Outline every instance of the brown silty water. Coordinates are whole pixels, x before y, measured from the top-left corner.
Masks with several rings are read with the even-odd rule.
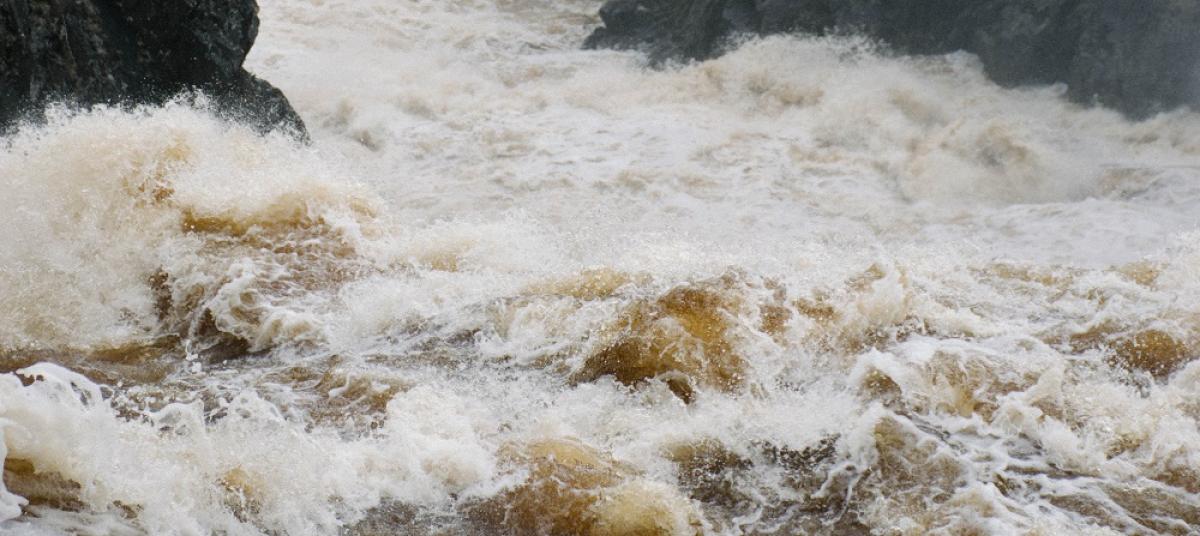
[[[277,0],[262,3],[262,33],[249,66],[284,89],[311,127],[311,147],[223,123],[183,103],[152,109],[59,114],[2,142],[0,248],[0,424],[4,470],[0,532],[136,534],[1190,534],[1200,523],[1200,363],[1200,242],[1193,229],[1200,197],[1200,118],[1180,111],[1136,123],[1060,100],[1061,88],[1001,89],[989,83],[971,57],[896,58],[861,40],[778,37],[748,42],[720,59],[650,71],[636,53],[577,50],[599,6],[594,0],[418,3]]]

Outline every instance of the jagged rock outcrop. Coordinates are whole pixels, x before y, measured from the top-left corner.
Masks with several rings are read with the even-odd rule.
[[[604,25],[587,38],[586,48],[635,48],[645,50],[656,64],[668,59],[705,59],[720,53],[726,38],[737,33],[767,34],[799,31],[812,34],[859,33],[878,39],[904,54],[937,54],[963,50],[978,54],[990,78],[1003,85],[1067,83],[1069,98],[1079,103],[1106,105],[1138,118],[1182,106],[1200,110],[1200,3],[1195,0],[609,0],[600,11]]]
[[[243,69],[243,62],[257,35],[258,23],[256,0],[1,0],[0,5],[0,130],[20,118],[37,118],[47,103],[64,102],[80,105],[162,103],[180,94],[198,91],[208,95],[224,115],[265,130],[284,127],[304,137],[304,124],[279,90]]]

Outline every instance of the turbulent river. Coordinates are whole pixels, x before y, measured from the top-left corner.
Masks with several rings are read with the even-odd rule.
[[[311,129],[311,145],[221,122],[200,103],[135,110],[55,111],[47,125],[23,128],[0,143],[0,455],[4,456],[0,533],[17,535],[754,534],[1189,534],[1200,528],[1200,222],[1200,115],[1177,111],[1140,122],[1065,102],[1061,87],[1003,89],[989,82],[971,55],[899,58],[856,38],[777,37],[747,41],[720,59],[652,70],[637,53],[578,49],[597,19],[598,0],[262,0],[262,31],[247,66],[286,92]]]

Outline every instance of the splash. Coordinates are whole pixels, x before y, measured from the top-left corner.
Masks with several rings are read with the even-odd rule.
[[[307,310],[282,303],[288,298],[338,284],[369,265],[361,253],[362,243],[378,232],[376,200],[350,182],[330,179],[313,156],[282,137],[264,139],[246,128],[223,125],[206,113],[173,104],[163,109],[128,112],[103,110],[84,115],[60,111],[43,130],[28,129],[8,140],[1,164],[16,210],[6,216],[4,282],[6,289],[0,347],[12,351],[65,350],[138,358],[138,346],[160,350],[168,337],[200,354],[221,345],[237,347],[232,353],[255,351],[319,332]]]

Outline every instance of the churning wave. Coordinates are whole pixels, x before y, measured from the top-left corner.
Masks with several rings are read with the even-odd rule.
[[[263,3],[263,33],[250,63],[287,93],[312,130],[312,146],[219,121],[201,105],[58,112],[0,142],[0,366],[0,447],[5,460],[0,529],[13,534],[498,534],[1188,533],[1200,524],[1200,363],[1200,209],[1200,117],[1181,111],[1138,122],[1061,100],[1062,88],[1002,89],[988,82],[970,55],[904,59],[857,38],[774,37],[749,41],[718,59],[651,71],[635,53],[577,50],[598,6],[593,0],[413,3],[277,0]]]

